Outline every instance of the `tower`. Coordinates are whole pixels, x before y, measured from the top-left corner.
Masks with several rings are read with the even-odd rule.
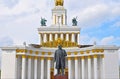
[[[67,23],[67,11],[64,7],[63,5],[55,5],[55,6],[52,10],[52,15],[53,19],[52,17],[53,21],[53,25],[66,25]],[[62,4],[63,4],[63,3],[62,2]]]
[[[52,10],[52,21],[53,21],[51,25],[52,26],[44,27],[40,27],[39,26],[38,31],[40,35],[40,45],[42,45],[44,47],[57,47],[58,45],[59,44],[60,44],[64,47],[76,47],[80,45],[79,38],[80,28],[76,26],[68,26],[67,23],[67,11],[64,7],[64,5],[63,7],[64,1],[62,0],[55,0],[55,6]]]

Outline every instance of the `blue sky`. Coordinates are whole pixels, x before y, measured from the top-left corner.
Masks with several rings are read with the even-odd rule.
[[[81,27],[80,39],[80,43],[83,44],[93,44],[95,40],[97,44],[100,45],[115,45],[120,46],[120,0],[65,0],[64,6],[67,10],[68,24],[70,26],[72,25],[71,20],[72,18],[77,16],[78,18],[78,26]],[[25,41],[28,43],[26,44],[35,43],[39,44],[39,36],[37,30],[40,26],[40,18],[43,17],[47,19],[47,24],[49,27],[52,23],[51,10],[54,6],[54,0],[0,0],[0,47],[4,46],[19,45],[23,44],[24,40]]]

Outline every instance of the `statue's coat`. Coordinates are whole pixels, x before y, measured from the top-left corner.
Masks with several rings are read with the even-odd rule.
[[[56,61],[56,69],[59,69],[64,68],[65,70],[65,58],[67,55],[66,51],[60,48],[59,49],[55,51],[54,57],[54,61]]]

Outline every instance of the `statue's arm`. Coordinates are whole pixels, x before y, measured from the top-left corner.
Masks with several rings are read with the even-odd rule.
[[[67,56],[67,54],[65,50],[64,51],[64,56]]]
[[[56,60],[56,52],[55,50],[54,59],[54,63]]]

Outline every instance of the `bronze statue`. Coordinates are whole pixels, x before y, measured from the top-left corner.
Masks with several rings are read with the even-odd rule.
[[[75,16],[72,20],[73,25],[71,26],[77,26],[77,16],[75,19]]]
[[[57,6],[61,5],[59,6],[63,6],[64,2],[64,0],[55,0],[55,5]]]
[[[46,26],[46,21],[48,21],[44,18],[41,18],[41,26]]]
[[[61,45],[59,45],[57,50],[55,51],[54,58],[54,62],[56,62],[56,67],[55,67],[57,70],[57,75],[61,74],[60,71],[61,69],[62,75],[64,75],[65,63],[65,58],[67,55],[66,51],[64,49],[63,50]]]

